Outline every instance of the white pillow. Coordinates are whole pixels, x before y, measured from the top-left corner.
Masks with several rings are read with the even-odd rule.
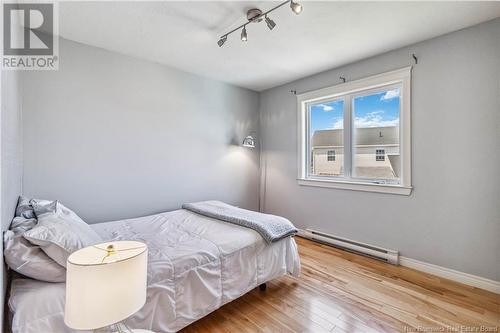
[[[33,246],[29,241],[24,238],[22,234],[17,234],[10,230],[9,230],[4,233],[4,254],[6,264],[13,270],[25,276],[35,279],[48,282],[65,282],[66,272],[65,268],[58,264],[45,253],[37,246]]]
[[[32,200],[32,205],[38,220],[37,226],[22,235],[33,244],[39,245],[47,255],[60,265],[66,267],[66,261],[70,254],[79,249],[84,247],[102,242],[102,238],[86,223],[77,216],[74,212],[67,208],[57,201],[48,203]]]

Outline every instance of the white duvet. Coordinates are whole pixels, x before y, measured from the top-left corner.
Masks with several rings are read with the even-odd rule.
[[[239,297],[260,284],[286,274],[298,276],[300,269],[300,263],[295,241],[290,237],[268,245],[260,235],[253,230],[199,215],[185,210],[178,210],[140,218],[91,225],[104,239],[121,240],[138,240],[147,243],[149,249],[148,276],[148,288],[146,304],[139,312],[126,320],[130,327],[148,329],[158,332],[174,332],[179,330],[223,305]],[[64,303],[65,283],[50,283],[27,279],[15,279],[12,283],[9,305],[12,315],[12,333],[77,333],[64,325]]]

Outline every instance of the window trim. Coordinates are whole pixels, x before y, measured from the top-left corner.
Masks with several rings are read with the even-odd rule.
[[[403,68],[336,85],[297,95],[298,123],[298,145],[297,149],[298,157],[298,175],[297,179],[299,185],[313,186],[396,194],[408,195],[412,192],[411,177],[411,75],[412,65]],[[322,177],[320,178],[308,176],[307,152],[310,139],[306,137],[310,120],[307,111],[307,104],[327,99],[345,99],[345,95],[350,95],[396,84],[401,85],[400,102],[400,132],[401,178],[401,184],[378,184],[373,182],[346,180],[336,177]],[[351,135],[351,106],[344,104],[344,131],[348,131],[347,135]],[[344,147],[344,156],[349,156],[350,161],[350,147]]]

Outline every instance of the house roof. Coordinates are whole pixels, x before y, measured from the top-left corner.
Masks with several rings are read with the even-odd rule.
[[[355,132],[353,136],[355,145],[378,145],[399,144],[399,127],[395,126],[389,127],[381,127],[359,128],[355,129]],[[343,146],[343,129],[330,129],[328,130],[318,130],[314,132],[311,142],[312,147],[327,146]]]

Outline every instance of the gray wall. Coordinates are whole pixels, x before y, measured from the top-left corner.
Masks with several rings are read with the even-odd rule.
[[[261,130],[263,139],[262,158],[262,189],[265,211],[289,217],[298,227],[309,227],[353,239],[390,248],[399,249],[402,255],[427,262],[500,281],[500,215],[499,138],[500,120],[500,18],[480,25],[299,80],[295,82],[266,91],[261,94]],[[288,92],[293,88],[299,92],[312,90],[337,84],[341,75],[351,80],[406,66],[411,63],[411,53],[416,53],[419,60],[413,71],[412,109],[413,195],[403,196],[301,186],[297,185],[297,112],[296,99]]]
[[[259,191],[259,151],[240,147],[242,138],[258,128],[259,97],[257,93],[130,57],[61,39],[60,44],[60,71],[36,71],[24,73],[24,103],[23,107],[24,131],[24,193],[29,196],[59,200],[74,210],[88,223],[145,215],[179,208],[182,203],[196,200],[217,199],[252,209],[257,209]]]
[[[21,82],[19,72],[11,71],[1,71],[1,109],[0,128],[1,134],[0,138],[1,142],[1,158],[0,171],[1,175],[0,182],[1,189],[0,194],[1,199],[0,204],[0,214],[2,231],[7,230],[14,215],[18,197],[21,193],[22,187],[22,176],[23,172],[22,161],[22,143],[21,108],[22,104],[21,87]],[[6,285],[6,276],[3,264],[3,256],[1,256],[2,265],[2,270],[0,278],[0,284],[2,287],[2,295],[5,295]],[[0,331],[2,331],[1,325],[3,324],[3,300],[0,304]],[[0,246],[3,254],[3,240]]]

